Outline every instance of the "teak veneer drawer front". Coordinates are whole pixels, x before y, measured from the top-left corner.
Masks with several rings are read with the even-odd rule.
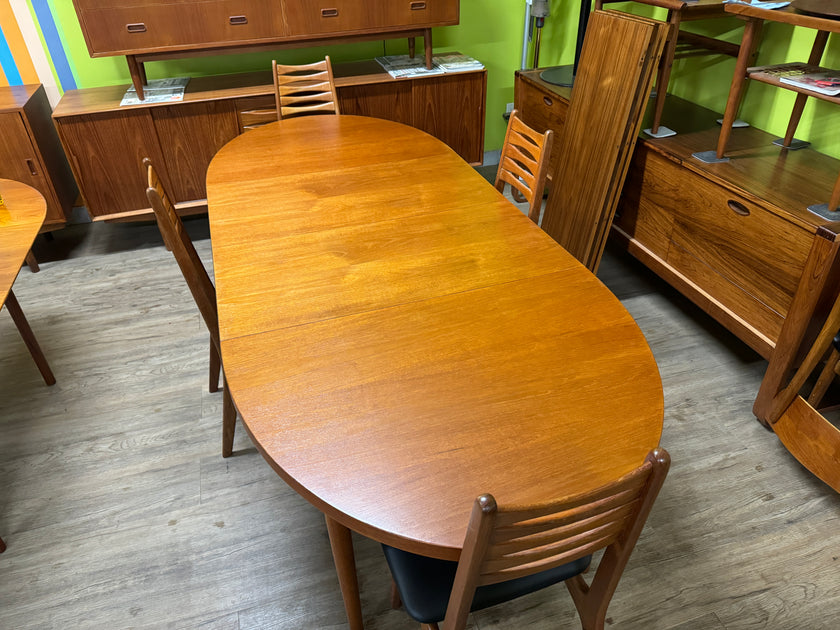
[[[778,216],[772,212],[686,169],[681,170],[681,186],[693,193],[684,197],[683,203],[674,206],[675,218],[671,241],[784,317],[798,282],[813,239],[813,234]],[[673,260],[669,250],[668,262]]]
[[[275,39],[284,35],[285,30],[281,5],[277,3],[242,0],[214,0],[202,2],[189,2],[83,10],[81,14],[83,26],[92,56],[149,49],[226,43],[230,41],[245,41]]]
[[[666,176],[671,174],[673,167],[670,163],[663,163],[658,160],[657,155],[637,145],[636,152],[630,165],[614,221],[617,226],[630,237],[645,245],[648,250],[664,261],[667,257],[674,221],[673,209],[681,205],[683,194]]]
[[[358,0],[285,0],[284,7],[289,36],[295,36],[315,33],[322,34],[418,26],[437,24],[455,24],[458,20],[458,3],[451,0],[385,0],[362,2]]]

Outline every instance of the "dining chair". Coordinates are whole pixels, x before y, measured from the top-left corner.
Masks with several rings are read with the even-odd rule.
[[[529,218],[536,223],[539,219],[553,138],[552,129],[541,134],[523,122],[517,110],[513,110],[510,116],[502,149],[494,186],[502,193],[506,183],[510,185],[515,198],[517,193],[529,204],[528,211]]]
[[[191,293],[210,333],[210,357],[209,388],[210,392],[218,391],[219,377],[222,369],[219,330],[215,288],[172,202],[150,160],[146,157],[142,162],[147,170],[147,186],[146,195],[154,211],[158,226],[167,249],[171,250],[187,283]],[[231,456],[235,428],[236,410],[226,381],[223,377],[223,424],[222,457]]]
[[[593,491],[546,504],[520,507],[498,506],[492,494],[484,494],[475,499],[459,562],[438,560],[382,545],[401,601],[409,615],[428,629],[441,630],[460,630],[465,628],[469,613],[513,599],[564,581],[578,610],[584,630],[603,629],[607,607],[670,466],[670,456],[663,448],[652,450],[637,469]],[[590,584],[580,575],[589,568],[592,554],[601,549],[605,550]]]
[[[339,106],[330,59],[327,55],[323,61],[301,65],[282,65],[272,60],[272,70],[278,119],[283,119],[301,115],[316,114],[340,114]]]

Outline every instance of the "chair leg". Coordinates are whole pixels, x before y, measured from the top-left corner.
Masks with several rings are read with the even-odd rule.
[[[31,329],[13,292],[10,290],[5,302],[6,307],[21,335],[46,384],[49,385],[54,385],[56,380]]]
[[[808,403],[816,409],[820,404],[825,394],[833,380],[840,360],[840,352],[833,348],[831,354],[817,380],[808,398]]]
[[[219,380],[221,369],[221,361],[220,356],[213,339],[211,336],[210,345],[209,376],[209,390],[212,394],[218,391]]]
[[[1,537],[0,539],[0,553],[4,552],[6,550],[6,546]]]
[[[230,392],[226,379],[223,379],[223,433],[222,456],[229,457],[232,453],[236,418],[237,414],[235,405],[231,396]]]
[[[395,582],[394,582],[392,578],[391,585],[390,596],[390,600],[391,608],[395,610],[400,609],[402,606],[401,598]]]

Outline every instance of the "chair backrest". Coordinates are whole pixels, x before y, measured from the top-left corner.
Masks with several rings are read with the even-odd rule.
[[[566,581],[585,627],[595,627],[593,620],[605,618],[607,606],[667,473],[671,458],[663,448],[650,452],[640,467],[619,479],[591,492],[545,505],[512,508],[498,507],[492,495],[482,495],[475,501],[442,629],[459,630],[465,627],[475,591],[478,586],[510,580],[554,568],[606,548],[590,587],[578,576]]]
[[[523,122],[517,110],[513,110],[510,116],[494,185],[501,193],[506,183],[521,194],[529,204],[528,217],[538,223],[551,148],[553,141],[553,132],[549,130],[542,134],[536,131]]]
[[[640,128],[656,69],[670,28],[669,24],[614,11],[594,11],[589,18],[566,121],[554,149],[559,153],[540,227],[593,272],[597,270]]]
[[[279,119],[311,114],[339,114],[339,104],[329,55],[323,61],[301,65],[282,65],[272,60],[272,71],[275,89],[277,113]]]
[[[218,319],[215,288],[174,206],[150,160],[146,158],[142,161],[147,170],[148,181],[146,193],[149,202],[154,211],[158,226],[165,244],[173,253],[217,348],[219,344]]]

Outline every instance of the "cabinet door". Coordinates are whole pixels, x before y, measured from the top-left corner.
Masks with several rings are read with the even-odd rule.
[[[139,109],[131,110],[125,109],[120,111],[68,117],[57,119],[59,133],[91,217],[96,217],[149,208],[145,193],[147,182],[142,160],[148,156],[159,168],[165,186],[170,183],[163,167],[164,162],[149,110]]]
[[[405,81],[359,86],[345,86],[338,89],[339,105],[342,114],[348,114],[381,118],[409,125],[413,124],[413,111],[411,82]]]
[[[167,107],[151,108],[152,116],[171,184],[170,193],[176,202],[201,200],[206,198],[205,182],[207,169],[212,158],[225,144],[240,133],[233,100],[180,104]]]
[[[452,148],[469,163],[477,164],[483,162],[483,143],[486,79],[486,72],[454,73],[450,75],[412,81],[414,117],[414,126],[440,139]]]
[[[48,213],[56,208],[56,204],[53,199],[51,190],[38,154],[34,147],[20,114],[16,112],[0,113],[0,171],[0,178],[10,179],[24,183],[38,190],[46,199],[48,206]]]

